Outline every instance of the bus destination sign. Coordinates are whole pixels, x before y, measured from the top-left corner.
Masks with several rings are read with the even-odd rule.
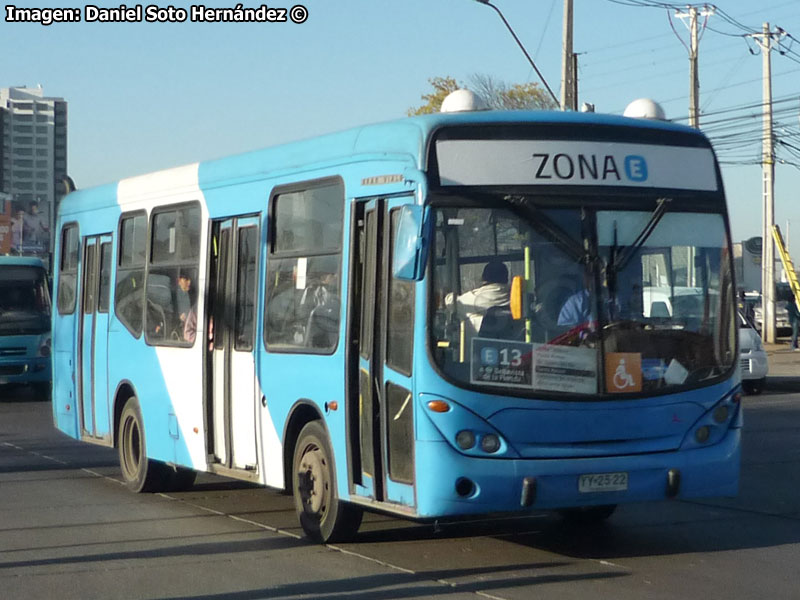
[[[512,185],[579,185],[687,189],[714,192],[717,188],[717,177],[713,154],[710,149],[704,148],[623,143],[540,140],[438,140],[436,146],[440,185],[445,186]]]

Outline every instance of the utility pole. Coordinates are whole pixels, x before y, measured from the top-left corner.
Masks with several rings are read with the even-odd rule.
[[[759,45],[762,53],[763,127],[762,152],[762,194],[763,200],[762,217],[762,339],[768,343],[775,343],[776,336],[775,325],[775,285],[774,244],[772,234],[774,222],[774,167],[773,120],[771,74],[771,52],[777,40],[785,33],[781,30],[770,33],[769,23],[764,22],[761,34],[751,34]]]
[[[698,32],[698,16],[708,17],[714,14],[714,9],[710,7],[704,7],[700,12],[696,6],[690,6],[687,13],[676,12],[675,16],[682,19],[689,18],[690,43],[689,50],[690,71],[689,110],[689,125],[694,128],[699,128],[699,85],[698,62],[699,35]]]
[[[774,168],[773,123],[771,74],[771,51],[772,41],[769,31],[769,24],[764,22],[762,36],[758,41],[762,49],[763,78],[762,82],[763,102],[762,175],[763,185],[763,202],[764,242],[762,246],[762,337],[769,343],[775,343],[774,253],[774,245],[771,233],[774,222]]]
[[[564,0],[563,27],[562,62],[561,95],[561,110],[577,110],[577,81],[576,83],[577,69],[575,66],[576,58],[573,52],[573,0]]]
[[[699,86],[698,63],[698,29],[697,16],[698,12],[696,7],[690,7],[690,24],[691,32],[689,57],[690,63],[690,126],[699,129]]]

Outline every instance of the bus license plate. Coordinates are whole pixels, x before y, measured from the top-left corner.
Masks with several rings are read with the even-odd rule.
[[[617,472],[615,473],[587,474],[579,475],[579,492],[582,493],[624,491],[628,489],[628,472]]]

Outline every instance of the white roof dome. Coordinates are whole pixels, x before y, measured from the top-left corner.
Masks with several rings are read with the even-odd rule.
[[[451,112],[458,112],[484,110],[488,107],[481,97],[469,90],[465,89],[459,89],[450,93],[444,100],[439,111],[444,113]]]
[[[666,120],[666,115],[664,109],[658,103],[651,99],[645,98],[640,98],[630,103],[624,111],[623,116],[633,118],[640,118],[658,120]]]

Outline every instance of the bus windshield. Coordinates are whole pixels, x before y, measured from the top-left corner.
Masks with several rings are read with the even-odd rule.
[[[6,336],[17,335],[35,335],[44,333],[50,330],[50,300],[45,271],[41,268],[26,266],[4,266],[0,271],[0,335]]]
[[[540,205],[526,196],[505,196],[501,200],[463,195],[435,203],[435,238],[433,242],[431,346],[435,363],[446,376],[459,385],[491,388],[517,395],[541,396],[564,394],[585,396],[665,393],[716,381],[731,370],[735,356],[735,322],[733,318],[731,264],[723,212],[687,212],[685,200],[677,209],[669,199],[649,198],[633,209],[617,209],[624,203],[573,202],[570,208],[553,208],[554,202]],[[511,310],[511,282],[517,277],[523,313],[516,320]]]

